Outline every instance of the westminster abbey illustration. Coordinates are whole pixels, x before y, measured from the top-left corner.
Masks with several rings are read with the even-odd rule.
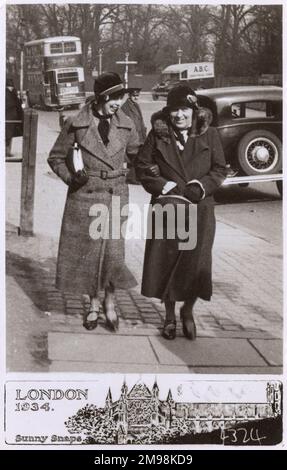
[[[85,429],[85,423],[94,423],[93,430],[89,436],[87,443],[106,443],[129,444],[154,443],[168,442],[174,437],[188,435],[196,435],[231,428],[239,424],[254,422],[280,417],[282,413],[282,383],[275,381],[266,383],[266,401],[262,403],[234,403],[212,402],[204,403],[178,402],[174,400],[171,390],[169,388],[165,401],[159,398],[160,391],[156,381],[150,390],[143,382],[136,383],[129,392],[127,385],[124,380],[118,400],[113,400],[111,389],[109,388],[103,409],[92,405],[87,405],[74,416],[70,418],[66,425],[73,432]]]
[[[165,429],[182,428],[194,433],[208,432],[223,427],[233,426],[239,422],[275,417],[281,413],[281,388],[279,382],[268,383],[266,393],[266,403],[184,403],[175,401],[170,389],[165,400],[159,400],[159,389],[156,381],[151,390],[143,383],[135,384],[129,392],[125,381],[121,390],[120,398],[113,402],[110,388],[107,396],[105,409],[112,420],[117,423],[118,431],[118,443],[132,443],[134,436],[150,427],[162,425]]]

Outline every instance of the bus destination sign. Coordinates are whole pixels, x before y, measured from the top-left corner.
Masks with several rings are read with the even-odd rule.
[[[72,56],[65,56],[49,57],[45,57],[45,67],[47,70],[52,69],[63,67],[78,66],[82,66],[81,55],[74,55]]]

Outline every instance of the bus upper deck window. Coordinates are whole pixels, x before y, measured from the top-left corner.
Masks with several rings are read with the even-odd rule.
[[[62,53],[63,51],[62,43],[52,43],[50,46],[50,50],[51,54],[55,54]]]
[[[68,42],[64,43],[64,52],[76,52],[76,43],[74,42]]]

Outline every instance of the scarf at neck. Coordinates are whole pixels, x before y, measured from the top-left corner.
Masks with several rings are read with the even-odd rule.
[[[186,137],[186,140],[184,134],[177,129],[173,129],[174,131],[175,138],[178,146],[180,150],[184,150],[183,149],[189,136],[191,132],[191,128],[188,128],[185,133]]]
[[[103,142],[106,147],[109,142],[109,140],[108,136],[110,124],[111,115],[104,115],[100,114],[93,106],[92,111],[93,109],[93,115],[99,119],[98,130]]]

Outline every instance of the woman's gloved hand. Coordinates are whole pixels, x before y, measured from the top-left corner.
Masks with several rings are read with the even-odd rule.
[[[150,166],[145,170],[147,171],[145,171],[148,176],[153,176],[157,177],[160,176],[160,170],[158,165],[156,164]]]
[[[199,184],[195,183],[191,183],[191,184],[186,185],[184,192],[184,196],[188,199],[193,203],[198,203],[202,198],[203,192]]]
[[[87,173],[85,169],[81,169],[83,170],[78,170],[76,173],[72,175],[71,180],[69,185],[74,188],[78,188],[86,184],[87,183],[89,178]]]

